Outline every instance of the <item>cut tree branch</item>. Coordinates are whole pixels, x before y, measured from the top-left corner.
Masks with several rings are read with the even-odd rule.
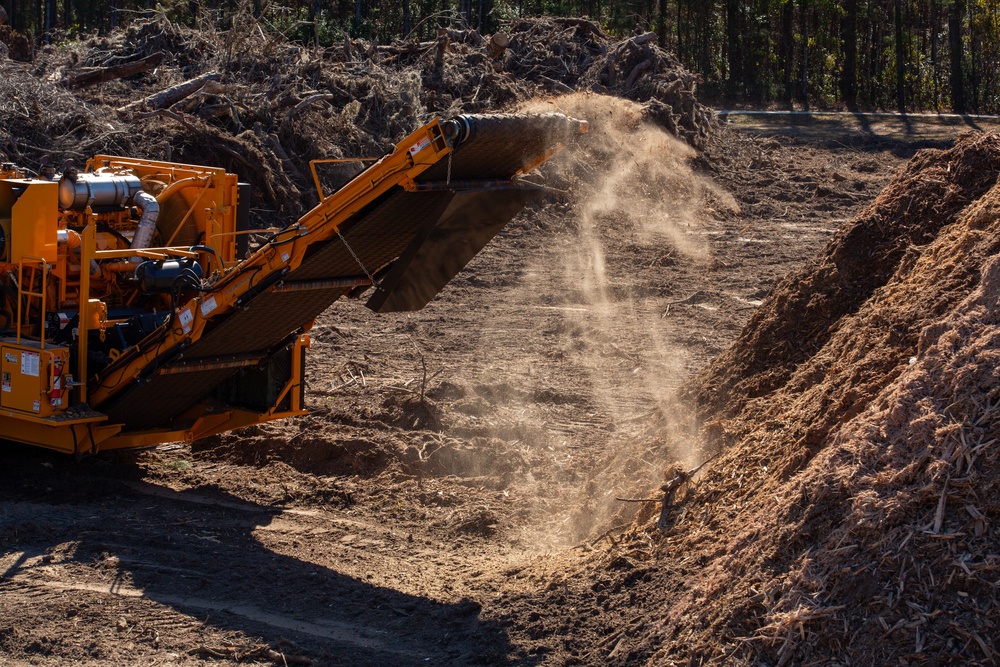
[[[83,88],[130,76],[147,71],[156,67],[163,59],[164,53],[158,52],[141,59],[113,66],[98,68],[79,73],[64,79],[61,83],[68,88]]]
[[[171,87],[142,99],[133,102],[118,109],[119,114],[135,111],[165,109],[200,90],[208,81],[217,81],[221,78],[221,74],[214,72],[209,72]]]

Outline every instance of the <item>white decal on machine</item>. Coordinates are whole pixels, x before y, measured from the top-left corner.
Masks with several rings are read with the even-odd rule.
[[[412,157],[430,145],[430,141],[426,136],[416,144],[410,147],[409,152]]]
[[[214,296],[211,296],[201,304],[200,309],[203,316],[208,316],[211,312],[215,310],[217,306]]]
[[[185,334],[190,333],[192,329],[193,315],[189,307],[181,312],[178,317],[181,324],[182,329]]]
[[[39,375],[39,354],[37,353],[24,351],[21,355],[21,374],[24,375],[38,377]]]

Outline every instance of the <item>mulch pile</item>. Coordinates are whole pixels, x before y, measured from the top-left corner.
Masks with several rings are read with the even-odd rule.
[[[289,222],[318,201],[307,165],[311,159],[379,156],[421,124],[436,116],[509,110],[528,100],[581,91],[625,97],[643,104],[648,118],[698,147],[704,144],[717,125],[713,113],[695,101],[696,77],[656,45],[651,32],[619,41],[605,34],[596,23],[571,19],[522,19],[504,27],[508,45],[499,54],[487,38],[472,30],[440,30],[438,40],[380,45],[353,39],[323,50],[291,43],[244,12],[226,32],[197,31],[172,23],[163,14],[153,13],[112,34],[40,49],[27,64],[0,57],[0,102],[6,122],[0,129],[0,158],[34,168],[47,155],[58,165],[68,157],[80,162],[99,152],[154,159],[223,166],[251,182],[257,195],[253,216],[262,225]],[[140,102],[152,94],[197,77],[207,79],[197,91],[164,108]],[[92,85],[87,78],[107,69],[135,63],[146,57],[160,62],[146,71]],[[326,189],[344,182],[360,168],[354,162],[346,167],[322,166]]]
[[[640,614],[624,613],[620,623],[634,626],[605,648],[608,664],[850,664],[883,665],[995,664],[1000,657],[1000,238],[1000,135],[968,134],[951,149],[920,152],[874,202],[836,236],[816,261],[784,280],[767,299],[730,350],[689,384],[689,397],[705,422],[706,448],[719,454],[697,482],[679,486],[667,515],[647,509],[632,532],[600,564],[580,573],[604,589],[626,582]]]

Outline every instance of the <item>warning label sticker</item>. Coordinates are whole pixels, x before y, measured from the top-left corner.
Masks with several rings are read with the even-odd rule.
[[[18,363],[17,353],[7,352],[5,354],[5,362],[15,364]]]
[[[21,353],[21,371],[22,375],[38,377],[39,375],[39,354],[37,353],[25,351]]]
[[[208,298],[208,299],[201,303],[200,308],[202,315],[206,316],[216,309],[217,305],[214,295]]]
[[[2,377],[2,392],[12,392],[11,383],[11,374],[8,372],[3,372]]]
[[[180,312],[179,316],[179,320],[181,324],[182,330],[186,333],[190,333],[192,329],[191,325],[193,321],[193,314],[189,308]]]

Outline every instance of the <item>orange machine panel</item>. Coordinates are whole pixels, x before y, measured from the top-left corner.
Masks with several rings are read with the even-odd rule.
[[[48,346],[43,350],[39,344],[22,340],[22,344],[16,344],[14,339],[3,339],[0,343],[0,370],[2,377],[0,388],[0,408],[28,413],[44,419],[63,410],[68,404],[66,374],[69,370],[69,348]]]
[[[21,258],[30,257],[40,258],[49,263],[55,263],[57,259],[57,226],[54,222],[58,220],[58,184],[54,182],[44,182],[32,181],[24,190],[12,207],[11,252],[9,261],[17,263]]]

